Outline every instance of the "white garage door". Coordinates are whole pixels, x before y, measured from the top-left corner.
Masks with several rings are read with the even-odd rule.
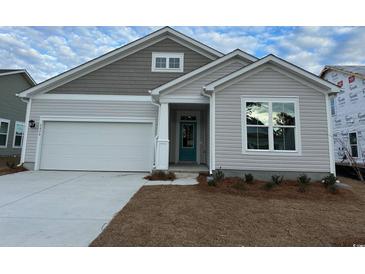
[[[107,171],[147,171],[151,170],[153,153],[153,132],[152,123],[131,123],[97,122],[50,122],[44,122],[43,138],[42,136],[40,159],[40,169],[61,170],[84,170]]]

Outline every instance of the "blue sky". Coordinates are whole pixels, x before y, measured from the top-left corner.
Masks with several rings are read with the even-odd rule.
[[[343,65],[354,64],[365,64],[365,27],[176,27],[174,28],[226,54],[234,49],[239,48],[258,57],[262,57],[271,53],[283,58],[312,72],[318,74],[323,66],[327,64],[339,64]],[[0,27],[0,68],[24,68],[28,70],[37,82],[42,81],[143,36],[159,28],[160,27]]]

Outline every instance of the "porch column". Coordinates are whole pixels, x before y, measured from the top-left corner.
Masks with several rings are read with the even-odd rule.
[[[169,104],[167,103],[161,103],[159,110],[158,123],[158,135],[156,153],[156,169],[161,170],[167,170],[169,166]]]

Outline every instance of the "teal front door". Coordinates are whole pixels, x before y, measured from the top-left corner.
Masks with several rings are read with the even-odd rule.
[[[179,161],[195,162],[196,160],[196,135],[197,137],[196,130],[196,123],[194,122],[180,122],[180,134],[179,155]]]

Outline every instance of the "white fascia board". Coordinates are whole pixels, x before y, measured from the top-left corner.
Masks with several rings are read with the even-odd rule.
[[[248,72],[256,68],[269,62],[279,65],[306,78],[325,86],[329,88],[330,92],[325,93],[335,93],[339,92],[339,88],[333,84],[316,76],[294,65],[282,60],[274,55],[269,55],[241,69],[226,76],[211,83],[204,87],[205,90],[213,92],[216,87],[227,82]]]
[[[240,50],[235,50],[230,53],[216,60],[211,62],[206,65],[199,68],[193,71],[175,79],[155,89],[151,90],[151,94],[154,95],[159,95],[161,91],[162,91],[186,80],[213,67],[222,63],[234,57],[239,56],[248,60],[252,62],[254,62],[258,59],[254,57],[245,53]]]
[[[32,97],[33,99],[42,100],[71,100],[92,101],[121,101],[142,102],[151,102],[151,96],[147,95],[148,96],[123,95],[101,95],[81,94],[39,94]]]
[[[187,42],[199,48],[211,53],[213,56],[220,57],[224,55],[222,53],[199,42],[191,38],[180,33],[169,27],[165,27],[157,31],[132,42],[112,51],[94,59],[70,70],[60,74],[41,83],[34,87],[22,92],[17,95],[20,97],[28,97],[33,93],[57,87],[57,83],[61,85],[84,75],[102,67],[125,57],[129,55],[124,55],[119,58],[114,58],[124,52],[137,46],[147,42],[152,39],[165,34],[160,40],[153,41],[152,44],[164,39],[170,34],[174,35]],[[133,50],[130,54],[134,53]],[[138,51],[142,49],[138,49]]]

